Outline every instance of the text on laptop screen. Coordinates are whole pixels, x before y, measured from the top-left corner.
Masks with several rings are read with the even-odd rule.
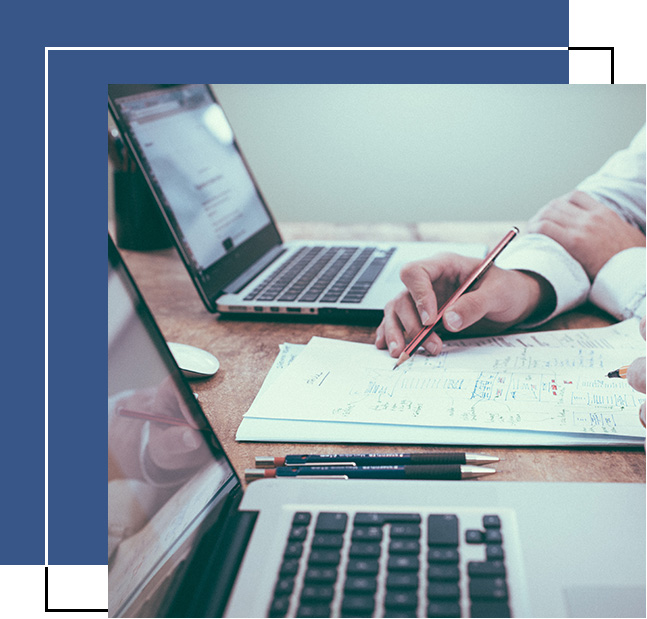
[[[234,136],[222,109],[210,96],[205,85],[188,85],[118,98],[116,102],[123,117],[127,119],[137,145],[145,158],[144,163],[148,174],[161,188],[166,209],[171,209],[184,238],[184,244],[197,271],[203,271],[269,224],[270,218],[257,192],[234,142]]]
[[[199,413],[194,395],[184,382],[150,315],[127,278],[122,265],[109,262],[108,285],[108,431],[109,435],[108,490],[109,615],[121,614],[134,598],[141,599],[143,589],[171,572],[185,553],[176,552],[184,545],[189,552],[193,534],[207,512],[219,507],[226,494],[224,486],[233,473],[205,419]],[[112,259],[118,255],[111,246]],[[173,554],[173,561],[166,561]]]

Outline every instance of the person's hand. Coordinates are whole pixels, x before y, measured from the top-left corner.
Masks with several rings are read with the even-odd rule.
[[[529,221],[528,232],[541,233],[553,239],[565,248],[582,266],[592,281],[608,260],[622,250],[637,246],[645,246],[645,234],[624,220],[615,212],[583,192],[575,191],[549,202]]]
[[[481,260],[448,253],[438,255],[430,259],[410,263],[404,266],[401,272],[401,278],[407,289],[385,305],[384,317],[376,332],[376,346],[381,349],[388,348],[390,355],[396,358],[400,355],[407,341],[416,335],[423,326],[434,322],[438,310],[475,268],[480,264]],[[507,270],[492,266],[480,280],[451,306],[447,308],[442,321],[444,328],[451,332],[461,331],[473,325],[481,333],[499,332],[529,317],[552,292],[552,288],[540,277],[518,271]],[[434,331],[423,343],[424,348],[433,355],[440,353],[442,346],[440,336]]]
[[[629,367],[627,371],[627,381],[633,388],[640,392],[645,393],[646,391],[646,370],[645,357],[642,357],[635,360]],[[639,412],[641,422],[644,427],[646,425],[645,414],[645,405],[644,401],[641,405]],[[640,332],[644,340],[645,338],[645,318],[643,318],[640,323]]]
[[[157,390],[153,402],[153,409],[157,415],[172,417],[186,421],[192,427],[170,426],[155,422],[151,424],[148,452],[153,463],[160,468],[169,470],[198,468],[208,457],[209,452],[185,403],[179,393],[172,379],[168,376],[161,384]]]

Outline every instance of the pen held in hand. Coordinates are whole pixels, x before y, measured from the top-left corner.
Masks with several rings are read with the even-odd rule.
[[[623,366],[607,374],[607,378],[617,378],[626,379],[627,373],[629,366]]]
[[[467,465],[394,465],[390,466],[359,466],[355,467],[333,466],[282,467],[262,469],[246,469],[245,476],[247,481],[265,478],[298,478],[321,479],[386,479],[451,480],[472,479],[496,473],[494,468]]]
[[[122,407],[118,409],[118,414],[122,416],[127,417],[156,422],[168,425],[189,427],[190,428],[195,429],[190,423],[183,419],[167,416],[163,416],[151,413],[129,409]]]
[[[508,232],[495,247],[491,250],[480,264],[475,268],[461,285],[449,298],[438,311],[435,320],[429,325],[424,326],[405,348],[396,362],[394,369],[406,361],[428,337],[439,322],[441,321],[446,309],[456,302],[478,279],[484,275],[487,270],[507,245],[516,237],[519,232],[518,228],[512,227]]]

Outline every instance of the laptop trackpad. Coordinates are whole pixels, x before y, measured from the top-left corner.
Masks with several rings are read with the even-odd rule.
[[[563,589],[570,617],[645,617],[646,610],[645,601],[645,590],[639,587],[633,587],[577,586]]]

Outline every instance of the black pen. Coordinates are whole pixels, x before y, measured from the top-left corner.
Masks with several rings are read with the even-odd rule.
[[[245,474],[246,480],[250,481],[263,478],[288,478],[349,479],[353,478],[364,479],[417,479],[452,480],[471,479],[495,473],[495,469],[470,465],[424,465],[360,466],[356,467],[338,466],[316,466],[266,468],[262,469],[246,469]]]
[[[491,464],[499,461],[498,457],[481,454],[457,452],[434,452],[430,453],[406,453],[330,454],[289,455],[276,457],[270,456],[255,457],[255,466],[261,468],[268,468],[282,466],[308,466],[315,465],[338,466],[383,465],[395,464],[400,465],[421,465],[426,464],[449,465],[470,464],[474,465]]]

